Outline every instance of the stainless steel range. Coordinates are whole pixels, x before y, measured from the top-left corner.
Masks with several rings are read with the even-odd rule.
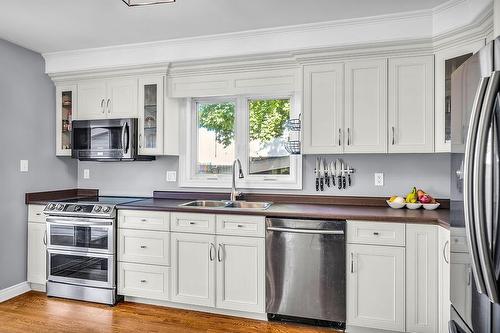
[[[82,300],[113,305],[117,302],[116,279],[116,205],[139,200],[139,198],[119,197],[91,197],[87,198],[48,203],[43,211],[46,215],[47,231],[46,243],[47,247],[47,295],[52,296]]]

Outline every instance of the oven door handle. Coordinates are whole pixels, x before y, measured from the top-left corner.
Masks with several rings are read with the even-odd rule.
[[[53,217],[47,217],[46,220],[47,223],[56,223],[71,224],[75,225],[96,226],[109,226],[113,224],[113,222],[109,220],[104,219],[82,218],[73,218]]]

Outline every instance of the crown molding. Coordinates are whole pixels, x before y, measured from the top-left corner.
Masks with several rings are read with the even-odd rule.
[[[161,64],[152,64],[136,66],[120,66],[82,71],[78,70],[74,71],[61,72],[48,74],[54,82],[59,82],[63,81],[66,82],[73,80],[92,79],[103,77],[109,78],[112,77],[132,75],[167,75],[169,68],[169,63],[163,63]]]
[[[97,73],[106,72],[111,68],[142,68],[155,64],[172,63],[170,70],[171,75],[188,75],[190,66],[192,71],[197,68],[209,71],[216,67],[220,71],[231,71],[237,68],[244,68],[242,61],[248,66],[277,66],[282,69],[292,66],[293,60],[303,62],[326,59],[333,59],[347,54],[359,57],[398,54],[397,48],[416,54],[425,54],[432,51],[433,43],[443,46],[453,33],[468,34],[467,29],[473,29],[478,35],[485,29],[477,26],[476,19],[487,17],[483,14],[492,12],[491,0],[451,0],[433,9],[360,18],[281,27],[162,41],[79,50],[48,53],[43,54],[46,62],[46,72],[53,77],[62,77],[59,73],[76,73],[84,71]]]

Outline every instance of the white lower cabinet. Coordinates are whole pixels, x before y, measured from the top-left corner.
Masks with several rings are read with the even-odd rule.
[[[123,295],[148,298],[152,299],[167,300],[169,299],[169,287],[170,283],[169,279],[170,268],[161,266],[147,265],[131,263],[119,262],[118,265],[118,274],[120,278],[118,280],[118,293]]]
[[[38,222],[28,222],[28,247],[27,270],[27,281],[30,283],[45,285],[46,281],[46,224]]]
[[[214,235],[180,233],[171,233],[172,259],[172,301],[182,303],[214,307],[215,303],[215,262],[216,258],[215,239]]]
[[[405,332],[405,249],[401,247],[380,246],[356,244],[347,244],[347,253],[348,257],[347,264],[347,324],[350,325]]]
[[[217,236],[217,291],[216,304],[217,308],[233,310],[256,312],[263,313],[265,306],[265,252],[264,254],[265,243],[264,238],[257,238],[226,236]]]

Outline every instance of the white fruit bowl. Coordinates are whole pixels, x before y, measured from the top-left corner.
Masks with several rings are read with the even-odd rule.
[[[423,205],[420,203],[406,203],[406,206],[407,208],[413,210],[418,209]]]
[[[402,202],[404,203],[395,202],[391,202],[387,200],[386,201],[387,203],[391,208],[396,209],[400,209],[404,207],[405,207],[406,203]]]
[[[432,204],[423,204],[423,208],[427,210],[433,210],[437,209],[440,205],[440,203],[436,203]]]

